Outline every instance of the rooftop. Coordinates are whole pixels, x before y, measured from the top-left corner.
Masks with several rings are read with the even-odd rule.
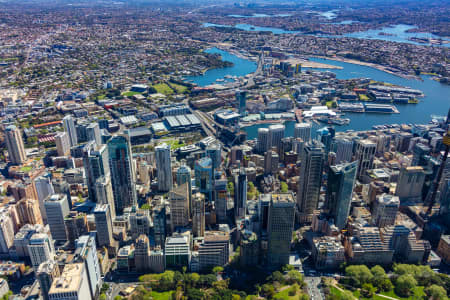
[[[84,265],[83,263],[77,263],[75,264],[67,264],[64,268],[63,272],[60,277],[56,278],[53,282],[50,289],[49,294],[55,294],[73,292],[78,292],[81,283],[83,278],[82,277]]]

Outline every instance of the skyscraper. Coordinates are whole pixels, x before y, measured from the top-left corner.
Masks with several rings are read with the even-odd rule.
[[[47,234],[43,233],[34,233],[31,238],[28,247],[28,253],[29,253],[32,266],[37,270],[40,264],[48,260],[53,260],[55,257],[55,252],[51,238]]]
[[[39,266],[36,273],[36,277],[39,282],[39,286],[41,291],[41,294],[44,300],[49,300],[49,296],[48,294],[53,281],[58,277],[60,276],[59,268],[57,263],[53,260],[47,260],[39,265]]]
[[[382,194],[377,197],[373,207],[372,214],[372,224],[373,224],[381,228],[386,227],[384,226],[394,225],[399,208],[400,204],[399,197],[388,194]]]
[[[188,190],[189,210],[189,216],[193,215],[192,214],[192,186],[191,169],[186,164],[186,160],[181,160],[181,165],[178,169],[176,175],[176,179],[177,185],[181,185],[185,183],[189,184],[188,185]]]
[[[109,163],[111,175],[111,180],[113,191],[115,206],[115,210],[118,215],[122,214],[124,209],[125,208],[136,204],[137,200],[135,184],[135,173],[133,169],[132,154],[129,140],[127,135],[116,135],[110,139],[107,145],[109,157]]]
[[[158,187],[159,192],[167,192],[172,189],[173,181],[172,176],[171,157],[170,146],[164,143],[155,147],[155,156],[157,169]]]
[[[172,231],[173,231],[178,227],[186,227],[189,223],[189,219],[190,215],[189,214],[190,210],[188,196],[189,191],[187,182],[186,182],[174,188],[173,190],[169,192],[169,196],[171,217]]]
[[[263,153],[267,151],[270,147],[269,133],[269,129],[267,128],[260,128],[258,129],[258,133],[256,149],[259,153]]]
[[[349,215],[352,197],[353,186],[355,182],[358,163],[356,161],[351,163],[346,163],[330,167],[330,170],[328,178],[327,197],[327,206],[329,210],[329,214],[333,217],[335,225],[339,229],[343,229]]]
[[[77,240],[76,245],[76,249],[74,255],[74,262],[79,263],[84,263],[87,273],[91,295],[93,299],[96,299],[100,292],[100,288],[102,284],[101,271],[97,254],[96,244],[95,233],[90,233],[92,234],[82,236]]]
[[[228,222],[227,221],[227,198],[228,200],[227,193],[227,180],[225,179],[215,180],[215,203],[216,215],[217,221],[219,224]]]
[[[281,145],[281,140],[284,138],[285,126],[280,124],[269,125],[269,143],[270,147],[275,147],[278,149],[280,149]]]
[[[14,240],[14,227],[13,222],[9,213],[7,210],[4,210],[0,211],[0,253],[5,254],[9,253],[9,249],[13,246]]]
[[[103,176],[99,178],[98,178],[95,183],[95,191],[96,199],[98,204],[108,204],[110,208],[112,218],[115,218],[116,214],[115,212],[115,208],[113,192],[112,187],[111,180],[109,176],[107,177]]]
[[[9,156],[9,159],[12,164],[19,165],[23,163],[27,158],[20,129],[19,129],[14,125],[8,125],[5,130],[5,138]]]
[[[49,292],[49,298],[53,300],[66,300],[70,299],[83,300],[93,300],[92,295],[91,297],[89,282],[86,268],[83,263],[75,263],[71,264],[66,264],[62,273],[60,277],[56,278],[53,282]]]
[[[424,185],[425,179],[425,173],[423,167],[419,166],[413,166],[411,167],[401,168],[396,188],[395,195],[399,197],[400,201],[402,204],[407,202],[411,204],[418,203],[422,201],[422,190]]]
[[[247,176],[244,168],[241,168],[238,175],[235,178],[234,201],[234,214],[235,218],[238,218],[245,217],[246,210],[247,192]]]
[[[195,166],[195,183],[200,192],[207,195],[208,200],[212,200],[211,196],[213,188],[213,173],[212,162],[211,158],[207,157],[200,158],[202,159],[196,161]]]
[[[135,263],[137,272],[143,273],[144,272],[148,272],[150,268],[150,248],[148,236],[141,234],[136,241],[135,246],[134,256],[135,258]]]
[[[100,247],[104,246],[109,247],[113,245],[113,228],[110,209],[108,204],[97,204],[93,213],[94,213],[97,235],[98,243]]]
[[[416,143],[413,148],[413,158],[411,164],[411,166],[426,166],[426,162],[425,157],[426,156],[430,154],[431,148],[421,143]]]
[[[89,141],[95,141],[95,142],[98,146],[102,145],[102,141],[101,136],[99,125],[98,123],[91,123],[86,127],[87,139]]]
[[[357,142],[356,152],[356,156],[355,160],[359,161],[358,165],[357,178],[361,179],[365,174],[366,170],[372,169],[373,167],[373,161],[375,156],[376,148],[377,144],[371,141],[366,139],[367,140],[361,140]]]
[[[50,228],[51,233],[53,240],[58,241],[67,241],[67,234],[64,221],[65,217],[70,213],[69,206],[67,196],[63,194],[55,194],[45,200],[44,204],[46,211],[47,221]]]
[[[274,268],[285,265],[289,263],[290,246],[294,224],[295,212],[295,205],[294,198],[292,193],[285,193],[281,194],[272,194],[270,202],[268,218],[268,249],[267,262],[269,266]]]
[[[196,193],[194,196],[193,201],[193,220],[192,229],[194,237],[203,237],[205,232],[205,199],[204,195],[200,193]]]
[[[44,203],[44,200],[51,195],[55,193],[53,186],[51,182],[51,175],[52,174],[48,173],[43,175],[36,178],[34,182],[38,199],[41,215],[44,222],[45,223],[47,223],[46,218]]]
[[[68,133],[71,147],[73,147],[77,145],[78,143],[78,141],[76,129],[74,121],[71,115],[67,115],[63,118],[63,122],[64,130]]]
[[[336,163],[339,164],[346,162],[350,162],[352,161],[353,151],[353,141],[349,139],[345,138],[338,138],[334,140],[333,150],[336,154]]]
[[[70,154],[70,143],[69,136],[67,132],[60,132],[55,136],[55,140],[57,151],[58,156],[66,156]]]
[[[294,138],[301,138],[305,143],[310,141],[311,137],[311,129],[312,127],[310,123],[297,123],[296,125],[295,123],[294,134]]]
[[[108,150],[105,145],[98,146],[94,141],[89,141],[83,148],[83,162],[86,176],[89,195],[89,199],[94,202],[98,202],[97,196],[95,191],[95,185],[97,180],[102,177],[110,177],[110,170]]]
[[[245,91],[238,90],[237,92],[236,90],[236,101],[238,105],[239,111],[239,113],[242,117],[245,113],[246,107],[246,96],[247,92]]]
[[[323,165],[325,157],[323,144],[313,139],[313,141],[306,144],[301,155],[301,165],[300,174],[297,197],[297,204],[299,212],[299,222],[303,223],[312,221],[312,216],[313,212],[317,207],[321,185]]]

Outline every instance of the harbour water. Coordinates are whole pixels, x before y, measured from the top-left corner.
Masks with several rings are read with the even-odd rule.
[[[216,81],[217,79],[222,80],[220,83],[233,81],[231,78],[226,78],[227,75],[241,77],[239,76],[244,76],[255,71],[257,68],[256,62],[241,58],[228,52],[214,47],[209,49],[205,50],[205,52],[213,54],[220,54],[223,61],[228,61],[233,63],[233,66],[224,68],[219,68],[207,70],[203,75],[197,76],[188,76],[184,78],[200,86],[205,86],[219,82]]]
[[[365,78],[403,86],[423,91],[425,97],[420,99],[419,104],[395,104],[401,114],[346,113],[345,117],[351,119],[350,124],[342,126],[336,126],[336,131],[355,130],[366,130],[371,129],[373,125],[398,124],[429,123],[431,115],[446,115],[450,105],[450,86],[442,84],[436,81],[432,80],[430,76],[422,76],[422,80],[407,79],[393,75],[371,67],[331,60],[318,58],[311,58],[312,61],[343,67],[340,69],[333,69],[328,70],[335,73],[338,79]],[[195,76],[187,78],[201,86],[204,86],[216,82],[216,79],[229,75],[243,76],[256,70],[256,63],[238,57],[225,51],[215,48],[206,50],[211,53],[218,53],[222,55],[222,59],[234,62],[234,66],[228,68],[208,70],[203,76]],[[245,127],[249,139],[255,138],[257,134],[257,129],[261,127],[267,127],[271,124],[259,124],[254,126]],[[286,136],[293,135],[294,122],[285,122],[286,128]]]
[[[361,39],[369,39],[380,40],[419,45],[430,45],[430,44],[422,42],[411,40],[411,38],[428,39],[441,39],[444,41],[450,41],[450,38],[443,38],[430,33],[416,32],[408,32],[408,30],[416,28],[415,26],[400,24],[399,24],[388,27],[384,27],[380,29],[372,29],[364,31],[348,33],[341,35],[330,35],[318,34],[313,36],[324,37],[332,37],[336,38],[347,37]],[[259,32],[257,31],[270,32],[274,34],[301,34],[301,31],[295,31],[285,30],[281,28],[253,26],[249,24],[223,25],[211,23],[203,23],[203,27],[213,27],[234,28],[246,31]],[[349,24],[355,21],[347,20],[336,24]],[[450,43],[444,43],[441,45],[435,45],[437,46],[450,47]]]

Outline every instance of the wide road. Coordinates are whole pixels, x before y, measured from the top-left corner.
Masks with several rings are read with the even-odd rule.
[[[319,286],[321,282],[321,278],[319,277],[305,277],[304,281],[307,283],[307,289],[311,300],[323,300],[322,294],[320,290]]]

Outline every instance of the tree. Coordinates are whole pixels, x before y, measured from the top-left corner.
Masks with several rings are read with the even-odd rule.
[[[275,294],[275,290],[273,286],[269,284],[264,284],[261,289],[261,291],[262,295],[269,299],[271,299],[273,298]]]
[[[188,298],[189,299],[198,300],[202,300],[204,296],[204,294],[201,290],[193,288],[190,289],[189,288],[186,294],[186,295]]]
[[[448,299],[446,290],[442,287],[434,284],[425,289],[425,292],[427,296],[434,300],[446,300]]]
[[[293,284],[295,285],[292,285],[288,293],[289,295],[289,296],[293,297],[294,296],[298,293],[299,289],[299,288],[298,284]]]
[[[284,193],[288,192],[288,186],[286,182],[282,181],[281,182],[280,184],[281,188],[281,192]]]
[[[346,267],[345,271],[346,275],[350,277],[353,285],[357,287],[361,287],[362,285],[366,283],[370,283],[372,280],[373,276],[369,269],[364,265],[356,265],[352,266]]]
[[[287,280],[289,284],[295,284],[293,283],[300,284],[303,282],[303,278],[302,274],[298,271],[294,270],[292,270],[288,272],[287,276]]]
[[[107,300],[107,297],[105,293],[101,293],[103,294],[100,294],[99,300]]]
[[[376,289],[373,285],[369,283],[366,283],[362,285],[362,287],[361,291],[364,297],[367,298],[372,298],[376,291]]]
[[[417,286],[417,282],[412,275],[408,274],[404,274],[404,275],[399,276],[396,281],[395,286],[396,293],[400,296],[407,297],[409,296],[411,291]]]
[[[381,285],[381,290],[386,292],[391,291],[394,287],[390,279],[388,279],[388,278],[384,280]]]
[[[223,272],[224,270],[224,268],[220,266],[217,266],[213,268],[212,271],[213,273],[217,275],[218,274]]]
[[[280,284],[284,283],[284,277],[282,273],[278,271],[274,271],[270,277],[270,280],[273,282],[279,282]]]
[[[234,194],[234,183],[231,181],[229,181],[227,185],[227,190],[230,194],[232,197]]]
[[[373,286],[374,286],[380,290],[382,289],[382,285],[385,280],[389,278],[388,277],[385,271],[381,266],[377,265],[373,267],[370,270],[373,276],[372,282]]]

